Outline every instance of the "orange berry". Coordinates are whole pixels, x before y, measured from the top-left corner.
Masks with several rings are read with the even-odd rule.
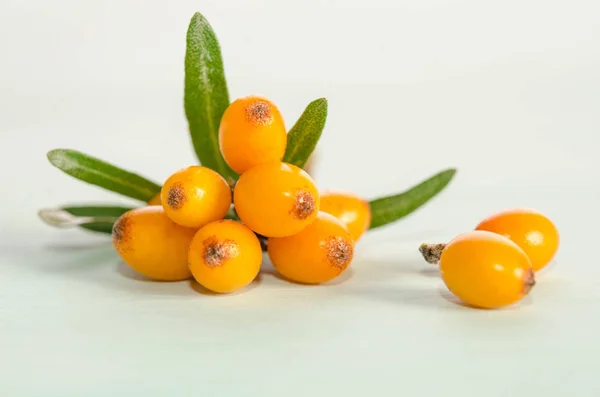
[[[283,119],[277,107],[267,99],[255,95],[238,99],[229,105],[222,117],[219,129],[219,143],[222,154],[228,165],[236,172],[240,174],[257,165],[275,161],[281,161],[285,153],[287,142],[287,134]]]
[[[157,205],[162,205],[161,196],[160,192],[154,196],[151,200],[149,200],[147,204],[150,206]]]
[[[161,194],[162,205],[167,215],[175,222],[183,226],[198,228],[210,222],[224,218],[231,205],[231,189],[223,177],[211,169],[201,166],[192,166],[182,169],[170,176],[162,187]]]
[[[188,258],[191,271],[197,282],[209,290],[219,293],[229,293],[243,288],[250,284],[258,275],[262,259],[262,250],[257,236],[249,229],[240,223],[232,220],[220,220],[208,224],[201,228],[194,237],[189,249]]]
[[[173,222],[165,213],[161,206],[147,206],[131,210],[125,213],[114,223],[112,231],[112,240],[114,248],[123,261],[140,274],[152,279],[164,281],[176,281],[192,278],[187,262],[187,256],[188,248],[197,229],[183,227]]]
[[[335,278],[345,271],[352,262],[354,249],[354,242],[351,235],[339,220],[330,214],[320,211],[314,222],[297,234],[291,236],[279,238],[268,238],[268,254],[274,267],[281,275],[290,280],[301,283],[310,284],[324,283]]]
[[[284,237],[298,233],[307,226],[316,218],[319,208],[319,195],[313,179],[299,167],[286,163],[277,162],[264,164],[252,168],[240,176],[234,190],[234,206],[241,221],[255,232],[267,237]]]
[[[328,192],[320,194],[320,210],[328,213],[339,219],[347,228],[356,242],[369,227],[371,222],[371,213],[369,203],[359,197],[349,193],[335,192]]]
[[[504,236],[512,240],[524,250],[531,260],[534,270],[538,271],[546,266],[553,258],[557,252],[560,240],[558,230],[551,220],[543,214],[535,210],[529,209],[516,208],[503,211],[496,213],[485,219],[477,225],[476,230],[483,230],[493,232]]]
[[[465,302],[473,306],[483,308],[498,308],[516,303],[526,296],[535,283],[535,278],[530,259],[524,251],[516,244],[507,238],[495,233],[484,231],[471,231],[458,236],[448,243],[443,250],[439,263],[442,279],[452,293]]]

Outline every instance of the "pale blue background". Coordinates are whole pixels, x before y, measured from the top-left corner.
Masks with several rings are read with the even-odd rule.
[[[3,0],[0,6],[0,111],[2,204],[0,211],[0,393],[4,396],[362,396],[366,395],[447,396],[599,396],[600,270],[595,250],[598,245],[600,93],[600,4],[596,1],[275,1],[40,1]],[[358,246],[350,277],[335,286],[299,287],[265,274],[259,286],[241,294],[214,297],[198,293],[190,283],[159,284],[139,281],[119,261],[105,238],[78,231],[59,231],[42,224],[35,215],[38,208],[78,201],[129,202],[117,196],[69,178],[46,163],[45,152],[54,147],[73,147],[159,180],[193,161],[182,104],[185,32],[194,11],[205,13],[221,41],[231,98],[261,93],[278,103],[290,127],[309,101],[323,96],[329,99],[329,117],[319,151],[318,187],[351,190],[368,198],[400,191],[446,167],[456,166],[460,171],[448,189],[415,214],[394,225],[369,234]],[[545,212],[558,224],[563,240],[555,265],[539,277],[531,296],[515,308],[499,311],[477,311],[454,304],[432,267],[420,260],[416,247],[423,241],[443,241],[465,231],[492,212],[510,206],[531,206]]]

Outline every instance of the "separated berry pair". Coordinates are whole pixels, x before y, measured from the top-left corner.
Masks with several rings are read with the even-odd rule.
[[[553,222],[545,215],[532,209],[516,208],[496,213],[481,221],[473,231],[460,234],[447,244],[421,244],[420,251],[428,263],[439,264],[442,280],[453,294],[470,305],[482,308],[498,308],[513,304],[527,296],[536,282],[535,273],[546,267],[554,257],[558,249],[560,239],[558,231]]]

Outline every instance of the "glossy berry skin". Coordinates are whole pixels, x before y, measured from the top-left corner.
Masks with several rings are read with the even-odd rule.
[[[201,166],[191,166],[180,170],[169,177],[161,189],[161,202],[166,214],[175,222],[183,226],[198,228],[210,222],[224,218],[230,208],[232,199],[231,189],[224,178],[211,169]]]
[[[112,235],[113,246],[121,259],[135,271],[151,279],[165,281],[177,281],[191,278],[191,274],[187,264],[187,256],[188,248],[197,230],[180,226],[167,217],[161,206],[147,206],[128,211],[119,218],[113,226]]]
[[[147,205],[151,206],[156,205],[162,205],[161,196],[160,192],[157,194],[148,201]]]
[[[545,267],[554,257],[558,249],[560,241],[558,230],[551,220],[543,214],[532,209],[517,208],[502,211],[492,215],[481,222],[476,226],[476,230],[483,230],[493,232],[504,236],[512,240],[524,250],[529,257],[533,265],[534,271],[538,271]]]
[[[219,143],[221,152],[227,164],[236,172],[240,174],[257,165],[275,161],[281,161],[285,153],[287,142],[287,134],[283,119],[278,109],[272,102],[265,98],[256,96],[249,96],[235,100],[224,112],[219,128]]]
[[[490,309],[503,307],[516,303],[526,296],[535,283],[534,274],[530,259],[520,247],[507,238],[492,232],[482,231],[471,231],[458,236],[446,245],[441,256],[439,266],[443,281],[451,292],[466,303],[476,307]]]
[[[352,262],[354,253],[354,241],[351,235],[340,221],[332,215],[320,211],[315,221],[297,234],[281,238],[268,238],[268,254],[273,265],[282,276],[292,281],[307,284],[318,284],[332,280],[344,272]]]
[[[306,227],[316,218],[319,208],[320,198],[314,182],[306,172],[297,166],[280,162],[274,162],[260,165],[249,170],[240,176],[234,191],[234,206],[239,217],[244,224],[254,231],[266,237],[282,237],[296,234]]]
[[[259,273],[262,259],[262,252],[259,240],[255,234],[241,223],[231,220],[221,220],[210,223],[199,229],[190,246],[188,256],[189,266],[195,280],[201,285],[209,290],[219,293],[230,293],[242,289],[251,283]]]
[[[368,202],[353,194],[341,192],[325,192],[320,194],[320,210],[328,213],[339,219],[347,228],[356,242],[370,226],[371,220],[371,212]]]

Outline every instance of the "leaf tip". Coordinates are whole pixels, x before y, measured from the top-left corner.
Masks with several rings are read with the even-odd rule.
[[[447,175],[449,180],[453,178],[457,172],[458,171],[457,168],[449,168],[442,172],[442,173]]]
[[[47,152],[46,156],[50,163],[52,164],[56,164],[56,163],[64,152],[66,151],[65,149],[61,149],[57,148],[58,149],[53,149]]]
[[[195,12],[191,18],[189,24],[189,28],[192,29],[196,27],[200,27],[201,28],[206,25],[209,25],[208,21],[204,15],[199,12]]]
[[[457,168],[451,167],[439,172],[439,173],[431,178],[432,179],[437,179],[442,183],[443,187],[447,186],[452,180],[458,171]]]
[[[327,99],[323,97],[324,98],[319,98],[315,100],[311,103],[311,105],[316,106],[323,108],[324,111],[327,111],[328,104],[328,100]]]
[[[187,34],[188,40],[194,33],[199,31],[203,29],[203,26],[207,24],[207,22],[205,18],[201,13],[197,12],[196,11],[190,19],[188,26]]]
[[[203,20],[205,19],[203,15],[199,12],[194,12],[193,17],[192,15],[191,21]]]

